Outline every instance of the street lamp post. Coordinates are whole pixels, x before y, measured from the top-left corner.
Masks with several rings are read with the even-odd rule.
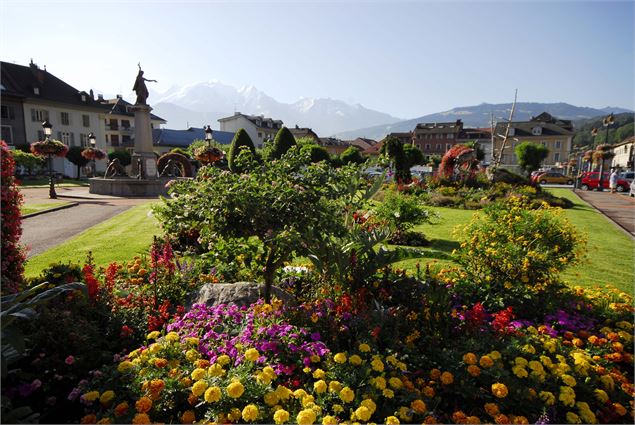
[[[52,153],[47,153],[48,160],[49,182],[49,199],[56,199],[57,196],[54,185],[53,169],[52,164]],[[46,119],[42,124],[43,131],[47,141],[49,141],[52,134],[52,127],[51,123]]]
[[[608,116],[603,119],[603,125],[606,129],[606,133],[605,142],[608,146],[609,127],[614,123],[614,117],[612,113]],[[603,191],[603,180],[604,162],[604,158],[601,156],[600,160],[599,179],[598,188],[597,190],[601,192]]]
[[[95,149],[96,145],[96,138],[93,132],[90,132],[87,137],[89,144],[92,149]],[[92,169],[92,177],[96,177],[96,165],[95,158],[93,155],[91,171]]]
[[[213,139],[213,130],[212,130],[210,125],[208,125],[204,128],[205,136],[205,140],[206,140],[208,144],[208,148],[211,148],[211,143]]]

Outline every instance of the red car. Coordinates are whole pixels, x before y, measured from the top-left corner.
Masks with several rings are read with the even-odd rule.
[[[586,172],[582,174],[580,185],[581,190],[596,190],[599,185],[599,172]],[[617,182],[616,191],[619,192],[626,192],[629,188],[629,182],[622,178],[618,178]],[[603,189],[609,189],[609,173],[603,173],[603,178],[602,185]]]

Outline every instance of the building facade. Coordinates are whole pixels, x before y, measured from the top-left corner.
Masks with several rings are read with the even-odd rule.
[[[463,124],[460,119],[455,122],[433,123],[418,123],[412,133],[412,144],[420,149],[425,156],[438,155],[442,156],[451,148],[456,144],[463,143],[458,139],[463,129]]]
[[[275,120],[271,118],[266,118],[262,115],[258,116],[246,115],[236,111],[233,116],[219,119],[220,127],[221,131],[236,133],[241,128],[245,130],[252,140],[256,148],[262,148],[266,140],[274,138],[278,130],[282,128],[283,122],[280,120]]]
[[[289,129],[292,134],[296,140],[303,138],[307,138],[312,139],[315,143],[319,144],[320,137],[310,128],[302,128],[296,125],[294,128]]]
[[[205,132],[203,128],[193,128],[191,127],[185,130],[177,130],[161,128],[154,128],[152,132],[154,150],[160,154],[168,152],[175,148],[187,149],[192,143],[198,140],[205,140]],[[234,137],[235,133],[220,131],[213,131],[213,142],[218,144],[223,145],[223,149],[227,150]]]
[[[631,171],[635,170],[635,136],[632,136],[617,144],[613,145],[613,152],[615,156],[612,158],[612,162],[611,166],[620,168],[624,171]]]
[[[543,113],[536,117],[532,117],[529,121],[511,123],[506,145],[502,152],[500,165],[516,172],[520,169],[514,150],[517,145],[524,142],[529,142],[541,144],[549,150],[548,156],[543,162],[543,167],[556,169],[562,167],[567,163],[569,154],[572,148],[572,140],[574,135],[573,126],[570,120],[560,120],[547,113]],[[493,156],[499,155],[501,150],[507,123],[498,123],[494,132]]]

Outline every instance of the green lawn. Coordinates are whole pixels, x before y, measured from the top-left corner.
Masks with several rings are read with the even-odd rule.
[[[39,275],[42,269],[54,262],[66,262],[83,263],[89,250],[93,252],[95,264],[100,265],[106,265],[113,261],[127,261],[139,254],[146,253],[154,235],[159,235],[161,231],[155,217],[149,215],[152,203],[146,203],[132,208],[108,220],[88,229],[64,243],[28,260],[25,267],[25,276],[30,277]]]
[[[634,292],[635,280],[634,266],[635,262],[635,245],[634,240],[617,228],[612,222],[574,194],[570,189],[549,189],[554,195],[568,198],[575,204],[574,208],[565,210],[565,216],[584,234],[588,237],[588,252],[586,260],[581,264],[565,271],[561,277],[570,284],[588,287],[598,285],[610,284],[629,294]],[[440,225],[419,225],[414,230],[424,233],[432,242],[430,247],[416,248],[424,254],[420,257],[397,262],[395,266],[414,271],[417,263],[423,268],[428,263],[439,266],[453,265],[451,251],[459,246],[451,232],[455,226],[469,221],[474,211],[445,208],[431,208],[439,213],[442,219]]]
[[[49,181],[48,177],[42,178],[20,180],[20,189],[35,188],[40,188],[49,187]],[[89,182],[85,180],[65,179],[60,180],[55,180],[55,187],[85,187],[89,186]]]
[[[26,204],[22,205],[21,210],[20,208],[21,215],[25,215],[43,211],[62,206],[70,204],[72,202],[61,201],[56,202],[38,203]]]

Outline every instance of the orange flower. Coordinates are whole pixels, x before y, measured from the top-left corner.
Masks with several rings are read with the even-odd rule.
[[[437,380],[441,375],[441,371],[438,369],[435,368],[430,371],[430,378],[434,380]]]
[[[442,373],[440,379],[442,383],[442,384],[447,385],[453,384],[454,378],[452,374],[452,373],[446,371]]]
[[[484,406],[485,410],[490,416],[494,417],[500,413],[498,406],[494,403],[486,403]]]
[[[510,424],[509,418],[506,415],[502,414],[497,414],[495,418],[495,423],[498,424]]]
[[[472,364],[468,366],[467,369],[468,372],[471,376],[476,377],[480,375],[481,371],[479,367],[473,364]]]
[[[152,407],[152,401],[150,398],[146,397],[142,397],[135,403],[135,407],[138,413],[147,413]]]
[[[145,413],[137,413],[133,419],[131,424],[150,424],[151,422],[150,417]]]
[[[196,420],[195,413],[191,410],[187,410],[182,414],[181,419],[181,423],[184,424],[191,424]]]
[[[95,424],[97,421],[96,415],[94,414],[88,414],[81,418],[80,424]]]
[[[129,406],[127,401],[126,401],[119,403],[114,409],[114,413],[115,417],[119,417],[127,413]]]
[[[508,389],[505,384],[496,382],[498,383],[496,383],[492,384],[491,388],[492,392],[492,394],[499,398],[505,398],[508,394]]]
[[[464,412],[460,411],[457,411],[452,414],[452,418],[453,422],[458,424],[465,423],[467,418],[467,417]]]
[[[154,365],[158,368],[164,368],[168,365],[168,361],[166,359],[160,358],[158,358],[154,360]]]

